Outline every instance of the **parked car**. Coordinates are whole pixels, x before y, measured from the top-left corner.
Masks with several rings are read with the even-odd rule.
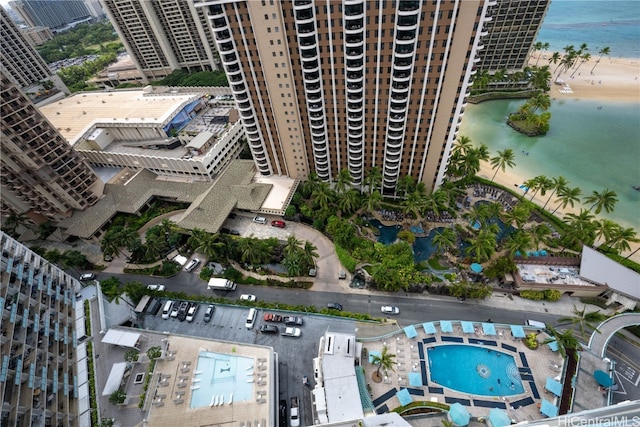
[[[277,334],[279,333],[279,329],[277,326],[273,325],[264,325],[260,328],[260,332],[264,334]]]
[[[253,222],[260,224],[266,224],[267,220],[265,217],[257,216],[253,218]]]
[[[215,309],[214,305],[208,305],[208,306],[205,312],[203,319],[205,323],[209,323],[214,315]]]
[[[263,317],[265,321],[272,322],[282,322],[283,319],[281,315],[279,315],[271,313],[265,313]]]
[[[396,315],[400,313],[400,309],[398,307],[394,306],[382,306],[381,309],[382,313]]]
[[[257,299],[255,295],[249,294],[242,294],[239,299],[242,301],[244,301],[255,302]]]
[[[284,321],[285,325],[290,326],[302,326],[303,324],[303,319],[300,317],[298,317],[289,316],[284,318]]]
[[[283,221],[279,220],[275,220],[271,222],[271,224],[273,227],[284,228],[286,227],[286,223]]]
[[[177,317],[179,312],[180,306],[180,305],[182,305],[177,302],[176,301],[173,305],[172,310],[170,314],[170,317],[175,318]]]
[[[182,301],[184,302],[181,302],[178,309],[178,313],[176,317],[181,321],[183,321],[186,319],[187,315],[188,312],[191,307],[190,303],[186,301]]]
[[[147,289],[153,291],[164,291],[165,289],[165,285],[161,284],[152,284],[147,286]]]
[[[79,280],[81,281],[85,281],[94,280],[96,277],[94,273],[85,273],[81,275]]]
[[[335,303],[331,302],[327,304],[327,308],[330,309],[341,311],[343,309],[341,304],[337,303]]]
[[[341,271],[339,274],[339,279],[342,280],[346,279],[347,276],[345,271]]]
[[[282,332],[282,336],[295,337],[299,337],[301,336],[301,332],[300,328],[292,327],[286,327],[284,331]]]
[[[185,268],[185,269],[187,272],[191,272],[200,264],[200,260],[196,258],[195,258],[189,262]]]
[[[193,322],[194,319],[199,307],[199,304],[195,304],[189,308],[187,313],[186,320],[188,322]]]

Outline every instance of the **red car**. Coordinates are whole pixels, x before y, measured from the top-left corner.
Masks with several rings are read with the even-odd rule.
[[[279,220],[275,220],[271,222],[271,224],[273,227],[284,228],[286,227],[286,223],[283,221]]]

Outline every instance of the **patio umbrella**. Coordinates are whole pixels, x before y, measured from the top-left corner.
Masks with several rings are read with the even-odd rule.
[[[511,425],[511,420],[506,412],[498,408],[492,408],[489,414],[489,420],[492,427],[503,427]]]
[[[558,414],[558,407],[557,407],[550,402],[544,399],[543,399],[541,403],[540,412],[546,416],[549,417],[556,417]]]
[[[594,373],[594,377],[598,384],[604,387],[609,387],[613,385],[613,382],[610,376],[605,372],[601,370],[596,370]]]
[[[448,413],[448,417],[450,421],[459,426],[465,426],[469,424],[470,419],[470,415],[467,409],[460,403],[456,402],[450,406]]]
[[[440,327],[442,332],[445,333],[451,333],[453,330],[451,321],[446,321],[442,320],[444,321],[440,321]]]
[[[562,384],[552,378],[548,377],[546,381],[545,389],[557,396],[561,396],[562,392]]]
[[[522,326],[518,325],[510,325],[510,328],[512,333],[515,338],[525,338],[525,334]]]
[[[420,373],[416,372],[409,372],[408,375],[409,385],[413,387],[419,387],[423,386],[422,378]]]
[[[426,334],[435,334],[436,332],[435,326],[433,322],[425,322],[427,323],[423,323],[423,327]]]
[[[408,338],[414,338],[417,336],[417,332],[414,325],[410,325],[406,327],[405,326],[404,331],[405,333]]]
[[[468,321],[461,321],[461,323],[462,329],[464,333],[473,333],[475,332],[473,323]]]
[[[472,263],[470,267],[471,270],[475,273],[479,273],[483,271],[483,266],[478,263]]]
[[[412,397],[406,388],[402,389],[396,393],[396,396],[402,406],[405,406],[413,402],[413,398]]]
[[[495,325],[491,323],[485,323],[487,322],[483,323],[482,322],[483,333],[486,335],[496,335],[496,332]]]

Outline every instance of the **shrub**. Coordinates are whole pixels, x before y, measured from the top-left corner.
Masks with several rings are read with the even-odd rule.
[[[242,277],[242,273],[236,269],[232,267],[230,267],[225,270],[223,276],[225,279],[230,280],[234,282],[238,282]]]
[[[550,302],[558,301],[562,295],[562,294],[559,290],[553,289],[548,289],[543,291],[544,295],[544,299],[547,301],[552,301]]]
[[[200,279],[206,281],[208,281],[213,275],[213,270],[207,267],[204,267],[201,271],[199,275]]]
[[[525,290],[520,292],[520,296],[523,298],[532,300],[536,301],[540,301],[544,299],[544,295],[545,296],[543,291]]]
[[[124,360],[127,362],[136,362],[138,361],[139,351],[132,349],[126,352],[124,356]]]
[[[335,245],[335,250],[338,258],[343,266],[350,272],[354,272],[356,267],[359,261],[352,257],[347,250],[338,245]]]
[[[297,213],[297,207],[292,204],[290,204],[285,211],[284,217],[289,219],[290,218],[294,217]]]
[[[120,389],[115,392],[111,394],[109,398],[109,402],[115,405],[122,404],[126,399],[126,393]]]
[[[400,230],[402,231],[398,232],[397,237],[398,238],[407,242],[411,244],[415,243],[416,237],[411,231],[407,230]]]
[[[161,356],[161,354],[162,352],[160,347],[159,346],[155,346],[153,347],[152,347],[147,350],[147,356],[150,360],[154,360]]]
[[[539,345],[539,344],[537,340],[537,335],[534,333],[529,333],[531,334],[527,334],[525,339],[524,340],[525,345],[530,349],[537,349]]]

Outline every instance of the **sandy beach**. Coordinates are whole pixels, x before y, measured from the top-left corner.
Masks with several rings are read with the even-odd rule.
[[[569,98],[580,99],[595,99],[605,101],[615,101],[640,102],[640,59],[626,58],[611,58],[604,56],[596,66],[597,56],[584,63],[577,69],[572,68],[560,74],[557,78],[563,80],[564,84],[552,84],[550,95],[553,99],[565,99]],[[549,64],[548,59],[551,55],[547,53],[541,56],[538,66],[548,64],[551,72],[555,77],[556,64]],[[537,58],[536,53],[530,61],[530,65],[534,65]],[[565,86],[570,87],[570,92],[565,90]],[[595,69],[592,74],[590,73],[595,64]]]

